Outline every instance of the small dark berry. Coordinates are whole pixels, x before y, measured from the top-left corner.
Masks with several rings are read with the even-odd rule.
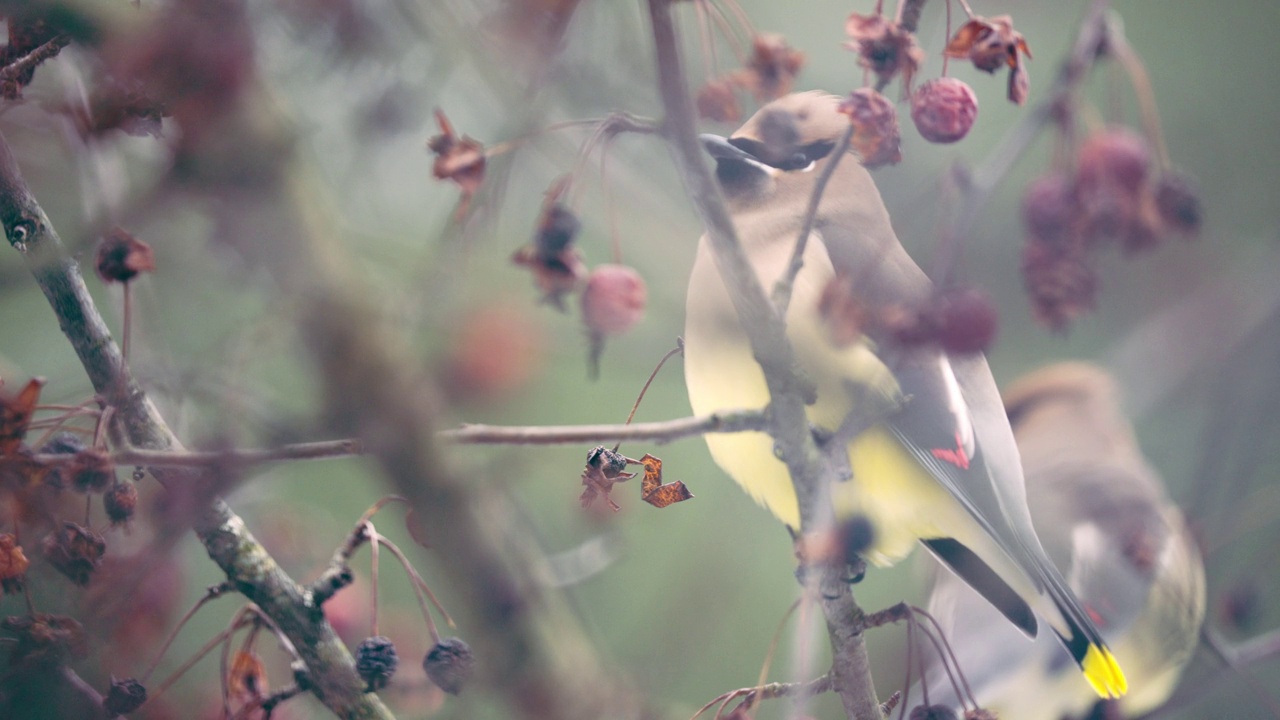
[[[474,658],[468,644],[459,638],[451,637],[439,641],[426,655],[423,665],[427,675],[435,684],[447,693],[455,695],[459,694],[469,679],[474,669]]]
[[[389,638],[380,635],[367,638],[361,642],[357,649],[356,658],[357,673],[366,681],[368,691],[372,692],[385,688],[398,668],[398,656],[393,643]]]
[[[104,701],[104,709],[113,716],[128,714],[142,705],[147,700],[147,692],[145,687],[135,679],[129,678],[117,680],[113,678],[108,694]]]
[[[88,449],[80,451],[66,469],[71,481],[71,486],[77,491],[83,493],[95,493],[105,491],[116,479],[114,464],[106,452],[98,449]]]
[[[42,554],[47,561],[76,584],[83,586],[88,584],[92,574],[99,567],[107,546],[101,536],[89,529],[72,522],[64,522],[62,528],[48,534],[42,541]]]
[[[959,720],[958,715],[947,706],[939,705],[928,706],[920,705],[912,709],[908,716],[909,720]]]
[[[127,283],[143,272],[155,271],[155,258],[151,247],[121,228],[117,228],[111,230],[103,239],[99,246],[96,267],[99,275],[104,282],[114,282]]]

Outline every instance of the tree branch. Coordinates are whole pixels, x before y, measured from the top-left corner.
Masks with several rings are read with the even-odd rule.
[[[116,410],[111,428],[115,436],[135,447],[163,451],[180,451],[183,447],[142,389],[131,378],[120,351],[91,298],[77,263],[68,254],[49,220],[30,191],[5,140],[0,135],[0,221],[11,244],[20,251],[27,266],[47,298],[96,391]],[[213,498],[195,519],[195,531],[207,552],[241,593],[258,605],[290,639],[309,668],[317,698],[342,718],[388,718],[392,717],[376,695],[364,693],[365,683],[356,675],[354,661],[321,612],[248,531],[243,521],[221,499]],[[218,476],[208,469],[152,467],[152,475],[165,486],[217,488]]]
[[[800,509],[802,532],[809,533],[833,527],[834,517],[827,490],[829,478],[821,453],[809,431],[805,402],[813,396],[813,387],[800,375],[786,334],[784,321],[769,301],[739,243],[733,223],[696,140],[694,119],[671,10],[672,0],[647,0],[656,56],[658,87],[664,109],[664,130],[678,170],[705,227],[713,254],[756,358],[764,371],[771,398],[769,410],[770,432],[791,475]],[[845,579],[843,563],[826,562],[809,574],[824,594],[823,607],[834,657],[831,677],[849,718],[860,720],[880,720],[881,713],[871,678],[859,611]]]

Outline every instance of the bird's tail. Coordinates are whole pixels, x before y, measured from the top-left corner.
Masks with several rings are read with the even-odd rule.
[[[1119,698],[1127,692],[1127,680],[1116,659],[1101,637],[1094,622],[1057,572],[1046,572],[1044,577],[1047,593],[1060,613],[1066,625],[1065,631],[1053,626],[1054,632],[1081,669],[1085,678],[1096,693],[1103,699]]]

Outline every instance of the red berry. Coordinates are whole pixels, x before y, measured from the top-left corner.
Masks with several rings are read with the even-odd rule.
[[[1078,181],[1082,191],[1090,191],[1100,186],[1117,189],[1136,196],[1144,188],[1150,167],[1150,152],[1145,139],[1139,134],[1125,127],[1115,127],[1092,134],[1082,145],[1078,154]]]
[[[586,288],[582,295],[582,309],[584,321],[590,332],[595,336],[625,333],[642,318],[647,300],[647,289],[643,279],[635,270],[627,266],[611,264],[596,267],[588,277]]]
[[[952,77],[943,77],[925,82],[911,97],[911,117],[922,137],[933,143],[953,143],[965,137],[973,125],[978,111],[978,103],[975,94],[966,83]]]

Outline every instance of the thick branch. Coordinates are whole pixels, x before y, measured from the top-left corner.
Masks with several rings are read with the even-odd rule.
[[[770,304],[737,239],[733,223],[696,140],[695,125],[671,11],[671,0],[647,0],[654,39],[659,89],[665,113],[664,126],[680,174],[705,227],[714,256],[757,360],[763,368],[770,393],[770,432],[791,475],[798,499],[803,533],[832,527],[834,519],[826,487],[829,480],[821,454],[811,435],[805,410],[812,388],[798,373],[783,321]],[[844,568],[827,561],[813,573],[822,590],[832,592],[831,599],[823,603],[834,657],[832,678],[848,717],[860,720],[878,720],[881,716],[873,685],[857,607],[844,576]]]
[[[132,446],[148,450],[175,451],[182,447],[144,391],[132,381],[120,351],[91,298],[77,263],[68,255],[55,230],[27,186],[4,138],[0,135],[0,218],[9,241],[23,254],[25,262],[52,306],[61,328],[75,350],[95,389],[115,408],[113,432]],[[196,532],[211,558],[221,567],[239,591],[263,609],[293,643],[310,670],[316,696],[342,718],[391,718],[376,695],[364,693],[364,683],[356,673],[353,658],[316,607],[310,605],[300,588],[253,537],[239,517],[221,500],[213,497],[195,520]],[[151,472],[162,484],[207,489],[211,494],[219,481],[211,470],[155,467]]]

